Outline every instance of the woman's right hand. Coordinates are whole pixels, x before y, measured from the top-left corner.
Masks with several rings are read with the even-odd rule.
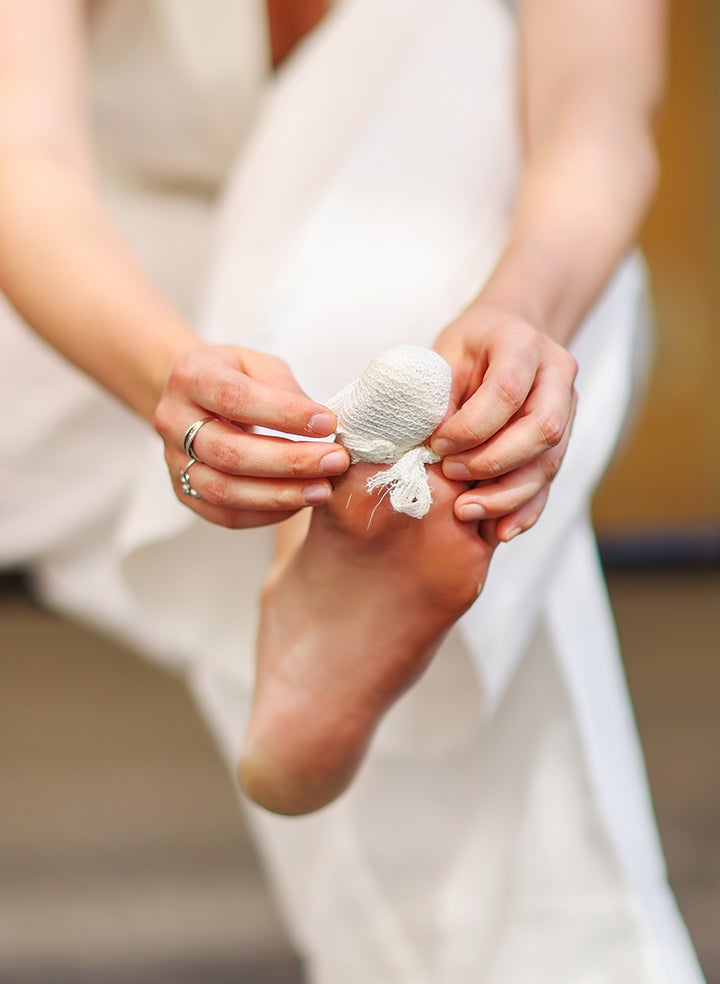
[[[323,504],[332,492],[329,478],[344,473],[350,465],[348,452],[338,445],[314,441],[297,441],[252,433],[253,427],[263,427],[294,435],[321,438],[331,436],[337,424],[334,415],[328,409],[305,396],[286,363],[276,357],[236,346],[205,346],[182,356],[173,366],[154,414],[154,425],[165,444],[165,456],[174,490],[181,502],[212,523],[231,528],[262,526],[281,521],[304,507]],[[195,422],[208,417],[213,418],[199,429],[191,446],[198,460],[187,474],[200,499],[183,492],[180,476],[189,459],[182,446],[186,430]]]

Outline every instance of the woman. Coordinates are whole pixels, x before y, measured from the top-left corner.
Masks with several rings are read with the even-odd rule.
[[[426,624],[413,592],[399,597],[391,576],[378,595],[346,567],[337,572],[339,493],[355,482],[344,452],[313,441],[281,442],[252,428],[322,439],[336,426],[323,403],[381,348],[399,341],[434,345],[453,368],[454,412],[434,434],[441,513],[413,537],[412,565],[386,536],[375,572],[401,568],[406,581],[443,561],[437,538],[450,533],[470,543],[474,591],[499,540],[486,587],[420,681],[383,721],[373,750],[347,794],[317,815],[287,821],[251,807],[250,816],[313,981],[698,981],[699,973],[667,888],[586,517],[588,498],[616,439],[631,393],[643,292],[637,261],[624,261],[656,180],[651,125],[661,91],[662,7],[657,0],[631,5],[528,0],[514,16],[495,0],[341,2],[271,79],[262,3],[207,4],[0,0],[0,286],[17,312],[3,311],[3,384],[14,425],[3,435],[9,475],[0,512],[3,561],[32,565],[47,601],[110,628],[181,668],[231,762],[237,758],[248,713],[259,590],[272,563],[269,525],[312,505],[314,525],[297,554],[293,533],[283,537],[261,629],[276,634],[260,667],[265,696],[297,634],[283,621],[294,606],[320,605],[312,639],[299,632],[304,668],[292,685],[305,688],[301,733],[323,689],[321,732],[357,713],[356,687],[343,693],[333,655],[341,650],[357,668],[372,641],[385,672],[388,634],[420,625],[412,671],[448,625]],[[309,551],[325,581],[311,589],[292,573]],[[271,728],[278,706],[258,700],[250,738]],[[26,323],[94,379],[90,383],[36,341]],[[160,432],[177,504],[171,498],[158,449],[142,419]],[[468,603],[465,577],[448,607],[450,622]],[[192,442],[198,462],[189,468],[182,438],[205,417]],[[519,64],[523,154],[518,141],[516,73]],[[344,758],[359,757],[375,716]],[[362,676],[364,694],[387,685]],[[343,529],[361,551],[360,530]],[[259,777],[279,760],[275,749]]]

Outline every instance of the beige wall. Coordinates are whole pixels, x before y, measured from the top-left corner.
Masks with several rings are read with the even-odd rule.
[[[697,522],[720,524],[720,4],[715,0],[675,0],[671,15],[670,85],[660,133],[662,184],[643,236],[643,245],[651,268],[657,320],[655,367],[648,399],[634,436],[607,476],[596,501],[596,518],[601,532],[641,526],[669,526],[674,528]]]

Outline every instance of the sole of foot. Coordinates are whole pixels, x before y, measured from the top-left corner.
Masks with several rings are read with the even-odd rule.
[[[307,814],[332,802],[347,788],[363,759],[373,733],[384,713],[425,670],[445,633],[475,600],[485,580],[494,547],[480,536],[476,523],[461,523],[453,516],[453,500],[468,486],[445,479],[438,466],[431,469],[434,505],[422,521],[394,513],[387,500],[366,493],[365,480],[378,466],[355,465],[337,482],[329,504],[314,510],[306,537],[285,556],[280,556],[267,581],[262,600],[253,706],[238,769],[239,782],[248,796],[268,810],[287,815]]]

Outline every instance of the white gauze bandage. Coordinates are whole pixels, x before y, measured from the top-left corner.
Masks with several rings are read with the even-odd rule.
[[[389,463],[393,466],[370,477],[367,482],[367,490],[388,489],[393,510],[421,519],[429,510],[432,503],[432,489],[428,480],[426,465],[442,459],[423,444],[443,419],[447,410],[451,387],[451,369],[442,357],[430,349],[412,345],[398,345],[379,352],[359,378],[346,386],[326,403],[338,416],[337,440],[349,450],[352,462]]]

